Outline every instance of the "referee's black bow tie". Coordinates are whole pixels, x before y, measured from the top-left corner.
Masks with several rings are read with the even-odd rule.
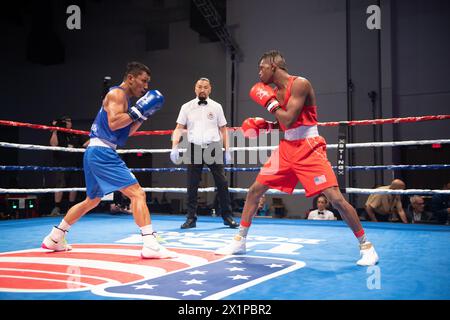
[[[207,105],[207,101],[205,100],[199,100],[198,103],[198,105]]]

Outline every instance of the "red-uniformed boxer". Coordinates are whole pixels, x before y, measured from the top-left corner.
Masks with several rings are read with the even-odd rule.
[[[341,193],[334,173],[326,155],[326,141],[319,135],[317,127],[317,108],[314,90],[310,82],[306,79],[288,74],[285,60],[279,51],[269,51],[263,55],[259,61],[259,75],[261,82],[254,85],[250,91],[250,97],[256,102],[276,116],[277,122],[270,122],[260,118],[251,118],[244,121],[242,128],[246,137],[256,137],[261,129],[270,130],[274,128],[279,128],[284,131],[285,137],[261,170],[254,183],[250,188],[244,206],[239,232],[228,246],[217,250],[216,254],[231,254],[244,253],[246,249],[246,237],[260,198],[270,187],[290,194],[299,180],[302,184],[308,197],[323,193],[338,211],[352,230],[359,241],[361,257],[356,264],[365,266],[377,264],[378,256],[372,244],[367,239],[355,209],[347,202]],[[276,85],[275,91],[270,87],[272,83]]]

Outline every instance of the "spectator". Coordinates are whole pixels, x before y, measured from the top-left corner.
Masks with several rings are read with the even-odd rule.
[[[132,214],[130,207],[131,201],[128,197],[124,195],[119,191],[115,191],[113,194],[113,202],[110,206],[110,211],[113,213],[123,213]]]
[[[382,221],[389,221],[393,214],[398,214],[400,218],[403,223],[408,223],[407,217],[402,205],[400,195],[386,194],[371,194],[366,201],[365,208],[370,220],[375,222]],[[405,184],[402,180],[398,179],[394,179],[389,186],[381,186],[376,189],[381,189],[402,190],[406,188]]]
[[[50,145],[53,146],[75,148],[85,147],[87,143],[80,135],[54,130],[52,133],[50,140]],[[59,171],[55,173],[56,179],[56,188],[71,188],[82,187],[82,173],[75,171]],[[53,154],[54,165],[61,167],[82,167],[82,157],[77,154],[55,151]],[[56,192],[54,195],[54,207],[50,214],[53,216],[61,214],[61,204],[63,197],[63,192]],[[53,126],[71,129],[72,127],[72,122],[71,118],[67,116],[64,116],[59,119],[52,122]],[[71,207],[75,204],[77,192],[72,190],[69,194],[69,203],[68,207]]]
[[[431,211],[432,209],[434,219],[437,220],[437,223],[442,224],[448,224],[450,211],[450,195],[448,194],[435,194],[432,196],[431,205]],[[450,190],[450,181],[443,186],[443,190]]]
[[[187,209],[186,222],[181,225],[181,229],[196,228],[198,204],[198,190],[201,179],[202,170],[205,165],[209,168],[213,176],[217,189],[223,221],[224,224],[232,228],[236,228],[240,225],[233,219],[230,196],[228,189],[228,184],[224,170],[224,157],[225,159],[225,164],[231,164],[232,159],[228,143],[227,122],[225,118],[221,104],[213,100],[209,97],[212,89],[210,80],[206,78],[200,78],[195,82],[194,91],[197,97],[182,105],[177,119],[172,141],[172,151],[170,155],[171,161],[175,164],[180,164],[179,144],[184,130],[187,130],[187,135],[188,147],[186,160],[187,164]],[[221,151],[223,146],[225,152]]]
[[[269,206],[266,202],[266,197],[264,194],[260,199],[258,204],[257,211],[257,216],[268,216],[270,215],[270,211]]]
[[[328,211],[331,211],[336,219],[337,220],[342,220],[338,210],[334,208],[333,207],[331,203],[330,203],[327,198],[327,202],[328,202],[326,207]],[[312,204],[312,209],[309,209],[309,212],[318,208],[317,202],[319,198],[323,196],[326,198],[326,196],[322,193],[321,193],[314,197]],[[306,218],[307,218],[309,214],[308,212]]]
[[[432,217],[432,213],[427,211],[425,211],[425,202],[423,197],[421,196],[415,195],[411,197],[410,198],[410,204],[407,209],[406,213],[408,222],[411,223],[425,223],[430,221]]]
[[[310,211],[308,215],[308,220],[337,220],[332,211],[327,210],[328,205],[328,201],[326,197],[322,195],[317,198],[317,209]]]

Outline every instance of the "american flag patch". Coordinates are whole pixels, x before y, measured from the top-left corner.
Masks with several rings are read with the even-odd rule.
[[[318,176],[314,177],[314,183],[317,185],[325,183],[327,181],[325,175],[320,175],[322,176]]]

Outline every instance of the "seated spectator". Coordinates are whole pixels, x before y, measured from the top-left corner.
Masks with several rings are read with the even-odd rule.
[[[272,199],[272,203],[270,207],[270,211],[273,212],[273,216],[276,218],[282,218],[286,216],[287,212],[287,210],[283,202],[283,200],[282,198],[274,197]]]
[[[334,208],[330,202],[328,202],[326,207],[328,211],[330,211],[333,213],[337,220],[342,220],[342,219],[338,210]],[[326,197],[322,192],[315,197],[313,198],[312,209],[308,210],[310,211],[314,210],[318,208],[317,202],[320,197]]]
[[[435,194],[432,196],[431,205],[431,209],[433,213],[433,218],[440,224],[444,224],[448,223],[449,219],[450,209],[450,195],[448,194]],[[450,190],[450,182],[448,182],[444,185],[443,190]]]
[[[266,197],[264,194],[260,199],[258,204],[257,211],[257,216],[269,216],[270,214],[269,206],[266,202]]]
[[[418,195],[413,195],[415,196],[410,197],[410,204],[407,209],[406,211],[407,219],[409,223],[425,223],[430,222],[432,217],[432,213],[427,211],[425,211],[425,202],[423,197]]]
[[[110,205],[110,212],[113,213],[123,213],[132,214],[131,209],[130,211],[129,207],[122,207],[116,204],[112,203]]]
[[[115,191],[113,195],[113,202],[110,206],[110,209],[111,213],[123,213],[132,214],[132,210],[131,212],[130,207],[131,202],[130,199],[119,191]]]
[[[396,214],[400,216],[401,221],[404,223],[408,223],[407,217],[405,212],[402,206],[401,199],[401,195],[385,194],[371,194],[368,198],[365,204],[365,208],[370,220],[374,222],[383,221],[390,221],[390,218]],[[376,189],[381,189],[402,190],[406,188],[405,184],[402,180],[398,179],[394,179],[389,186],[381,186]]]
[[[310,211],[308,215],[308,220],[336,220],[336,218],[332,212],[328,210],[327,211],[328,202],[327,198],[323,195],[322,195],[318,197],[317,202],[317,209]]]

